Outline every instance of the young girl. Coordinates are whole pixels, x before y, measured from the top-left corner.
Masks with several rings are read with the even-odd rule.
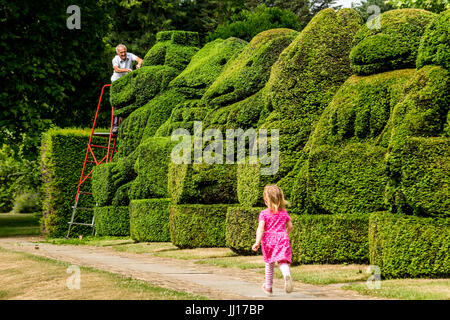
[[[262,243],[261,247],[265,263],[265,283],[261,286],[266,294],[272,294],[273,275],[274,269],[274,264],[276,261],[283,275],[285,283],[285,289],[286,293],[292,292],[293,288],[290,272],[291,254],[291,249],[288,234],[292,231],[293,227],[291,219],[286,210],[286,206],[290,203],[284,199],[283,191],[277,185],[269,185],[264,188],[263,196],[264,201],[268,208],[260,212],[259,221],[255,244],[251,247],[256,252]]]

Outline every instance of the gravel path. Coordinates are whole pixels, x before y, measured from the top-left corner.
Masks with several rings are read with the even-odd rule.
[[[0,247],[11,250],[27,252],[39,256],[51,258],[80,266],[90,267],[119,274],[136,279],[143,280],[153,285],[169,289],[188,292],[217,300],[226,299],[235,300],[244,299],[248,300],[255,299],[310,300],[380,300],[376,298],[363,296],[353,292],[340,289],[338,285],[330,285],[324,286],[304,284],[298,281],[294,281],[294,291],[288,295],[284,291],[284,283],[282,279],[274,279],[274,295],[268,298],[260,288],[264,280],[264,275],[251,270],[243,270],[235,268],[223,268],[214,266],[195,264],[193,260],[184,260],[155,257],[150,254],[137,254],[125,252],[119,252],[109,247],[58,245],[43,243],[35,244],[40,239],[36,237],[28,237],[26,238],[0,238]]]

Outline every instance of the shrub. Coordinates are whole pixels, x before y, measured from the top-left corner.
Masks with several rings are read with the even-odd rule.
[[[148,115],[149,113],[147,123],[143,134],[142,141],[149,137],[153,137],[160,126],[164,124],[170,116],[173,108],[182,102],[186,101],[186,96],[179,90],[174,87],[168,89],[151,100],[143,107],[147,109]]]
[[[19,164],[14,158],[14,153],[12,149],[7,145],[3,144],[0,150],[0,212],[8,212],[12,209],[14,196],[14,190],[13,186],[14,182],[14,177],[19,170]]]
[[[158,66],[152,66],[142,67],[120,78],[112,83],[110,103],[115,107],[115,115],[125,115],[144,105],[150,100],[167,87],[169,82],[180,72],[171,67],[163,65]]]
[[[33,205],[35,211],[40,210],[42,198],[41,192],[41,180],[40,163],[39,159],[31,160],[25,158],[22,151],[23,151],[24,145],[19,146],[19,152],[16,154],[10,146],[3,144],[0,150],[0,212],[9,212],[15,206],[15,197],[20,203],[20,205],[24,205],[24,199],[29,197],[30,194],[36,195],[37,197]],[[23,196],[25,194],[28,196]]]
[[[281,157],[279,175],[270,182],[275,183],[285,176],[293,169],[301,151],[304,147],[315,123],[339,87],[351,73],[348,55],[351,47],[351,42],[360,25],[360,18],[356,11],[349,9],[343,9],[336,12],[331,8],[320,11],[308,24],[282,53],[272,67],[269,79],[263,90],[267,109],[270,113],[259,128],[264,129],[279,129],[280,136],[279,147]]]
[[[204,102],[198,99],[190,99],[192,100],[187,100],[180,103],[172,110],[169,119],[162,125],[158,129],[155,133],[155,136],[171,136],[174,130],[181,128],[188,130],[190,134],[194,134],[194,121],[203,121],[208,112],[208,110],[204,104]]]
[[[241,39],[235,38],[229,38],[225,40],[218,39],[203,46],[192,58],[187,66],[175,79],[171,81],[170,86],[180,88],[180,90],[192,99],[200,98],[206,90],[214,81],[223,69],[232,56],[240,53],[247,43]]]
[[[336,147],[325,145],[316,148],[310,153],[308,161],[307,188],[307,194],[309,199],[308,212],[313,213],[354,214],[368,213],[372,211],[385,209],[384,198],[384,190],[388,179],[383,164],[386,148],[360,143],[354,143],[341,147]]]
[[[226,246],[238,254],[243,255],[249,255],[256,254],[251,248],[255,241],[259,215],[261,211],[265,209],[264,207],[228,207],[226,217]]]
[[[228,204],[222,204],[207,205],[199,204],[193,204],[191,205],[172,205],[169,207],[170,213],[170,228],[171,240],[174,245],[180,248],[217,247],[225,247],[226,215]]]
[[[239,202],[243,206],[249,207],[256,206],[264,206],[263,194],[263,190],[265,186],[272,183],[280,174],[274,175],[262,175],[261,171],[263,167],[259,161],[255,164],[251,164],[249,159],[247,156],[245,164],[237,164],[237,184],[236,189]]]
[[[421,38],[427,25],[436,15],[428,11],[416,9],[400,9],[396,10],[392,10],[382,13],[379,17],[380,28],[363,26],[355,36],[350,56],[353,71],[358,74],[365,75],[391,70],[411,67],[415,67],[417,52]]]
[[[294,207],[303,207],[304,212],[313,213],[347,213],[351,214],[366,213],[386,209],[384,193],[388,178],[384,162],[390,135],[386,133],[391,115],[391,111],[403,96],[403,89],[414,73],[415,69],[404,69],[367,76],[351,76],[340,88],[322,114],[311,135],[304,156],[298,159],[295,170],[297,174],[290,177],[294,182],[292,193],[292,199]]]
[[[171,162],[169,165],[169,173],[168,188],[170,196],[175,204],[199,203],[204,204],[218,204],[237,203],[236,184],[236,166],[233,164],[210,164],[206,163],[194,164],[176,164]]]
[[[231,16],[230,20],[222,24],[218,25],[215,31],[208,34],[206,41],[211,41],[218,38],[222,38],[235,37],[250,41],[254,36],[263,31],[276,28],[288,28],[296,30],[301,30],[301,25],[299,19],[295,14],[288,10],[283,10],[277,7],[268,7],[264,5],[260,5],[253,11],[244,10],[237,14]]]
[[[386,191],[386,200],[392,212],[414,214],[424,216],[449,216],[450,206],[447,187],[450,182],[450,169],[448,165],[450,153],[448,131],[448,115],[450,94],[449,71],[438,66],[425,66],[416,72],[405,88],[401,102],[396,105],[392,113],[389,148],[386,160],[387,172],[390,179]]]
[[[369,229],[370,263],[380,267],[382,277],[387,279],[391,278],[442,277],[448,277],[450,274],[450,250],[449,246],[450,242],[450,225],[448,219],[432,218],[423,218],[401,215],[396,215],[386,212],[377,212],[370,215]]]
[[[198,33],[194,32],[180,31],[163,31],[157,33],[156,39],[157,41],[155,45],[148,51],[143,60],[142,66],[166,65],[181,71],[186,67],[192,57],[198,50],[197,46],[199,45]]]
[[[41,161],[43,181],[44,196],[43,205],[43,231],[53,237],[61,237],[66,235],[68,225],[72,212],[72,207],[75,202],[75,197],[77,188],[80,178],[90,134],[90,130],[74,129],[65,129],[53,128],[44,133],[42,142],[41,153]],[[77,218],[76,222],[91,223],[93,213],[89,211],[77,210]],[[88,195],[81,195],[78,204],[79,207],[94,207],[94,201],[92,197]],[[72,227],[73,233],[88,234],[93,231],[88,227],[75,225]],[[91,179],[87,179],[82,187],[82,191],[91,192]],[[93,137],[93,143],[99,145],[104,145],[105,139],[98,137]],[[102,150],[95,149],[97,159],[100,159],[103,155]],[[92,164],[88,164],[84,172],[88,173],[92,168]]]
[[[109,206],[105,207],[94,207],[95,222],[95,226],[96,234],[100,236],[130,236],[130,221],[129,210],[128,206],[121,206],[117,207],[113,206]]]
[[[419,69],[425,65],[439,65],[450,71],[450,37],[449,32],[450,10],[446,10],[433,19],[433,20],[427,27],[421,39],[416,63],[417,69]]]
[[[284,48],[288,46],[298,33],[292,29],[273,29],[262,32],[255,36],[239,54],[234,56],[227,64],[224,69],[218,77],[211,85],[205,93],[203,97],[207,105],[213,108],[222,107],[244,99],[252,95],[261,89],[269,78],[271,67],[278,57]]]
[[[324,264],[357,263],[367,263],[369,258],[368,228],[369,216],[327,215],[291,215],[292,221],[294,228],[290,235],[290,240],[292,252],[292,263],[311,264],[317,263]]]
[[[168,192],[167,188],[168,182],[168,167],[171,160],[171,151],[175,144],[170,138],[162,137],[153,137],[155,138],[150,138],[141,143],[137,151],[137,160],[135,164],[135,169],[137,173],[136,179],[130,184],[129,195],[131,199],[168,198]]]
[[[92,176],[92,192],[96,205],[101,207],[108,206],[112,204],[116,206],[123,206],[128,205],[128,190],[130,187],[130,182],[136,178],[136,174],[134,167],[135,159],[132,157],[127,157],[121,158],[116,155],[112,162],[99,165],[100,166],[95,167]]]
[[[110,205],[113,197],[116,190],[115,186],[113,182],[113,170],[117,164],[110,162],[95,167],[92,176],[92,190],[94,199],[96,206],[102,207]]]
[[[391,125],[389,122],[392,111],[397,103],[402,99],[405,86],[414,75],[415,69],[403,69],[366,76],[353,75],[342,85],[322,114],[310,138],[310,149],[322,144],[341,145],[354,142],[358,143],[365,142],[387,147],[390,135],[386,127]]]
[[[216,128],[224,132],[228,129],[237,129],[237,128],[245,130],[251,128],[257,128],[267,115],[267,110],[264,104],[264,97],[263,90],[261,90],[249,97],[225,107],[220,108],[216,110],[209,110],[203,121],[205,129]]]
[[[122,121],[119,127],[118,144],[118,152],[116,156],[120,158],[129,157],[136,149],[139,145],[142,139],[151,111],[150,107],[141,107],[134,111]]]
[[[26,192],[18,195],[14,198],[14,204],[11,212],[14,213],[34,213],[40,210],[41,209],[40,204],[39,193]]]
[[[169,212],[170,198],[164,198],[160,199],[131,200],[129,208],[130,212],[130,235],[133,240],[141,242],[163,242],[170,241],[169,222]]]

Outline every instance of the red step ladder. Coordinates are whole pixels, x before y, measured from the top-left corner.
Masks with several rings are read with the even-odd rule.
[[[114,115],[114,106],[112,106],[110,128],[109,132],[95,132],[96,123],[105,88],[111,86],[111,84],[105,84],[102,88],[90,136],[86,151],[84,162],[79,182],[77,188],[75,199],[75,203],[72,207],[72,214],[66,238],[69,238],[71,230],[73,225],[79,225],[88,226],[93,228],[93,235],[94,233],[94,226],[95,218],[93,213],[91,223],[74,222],[77,210],[93,211],[93,208],[85,207],[79,207],[78,205],[81,195],[87,195],[92,197],[94,193],[80,190],[82,186],[88,179],[92,179],[92,173],[95,167],[103,163],[107,163],[111,161],[115,152],[117,152],[116,146],[117,134],[112,134]],[[106,146],[95,144],[93,142],[93,136],[107,138],[108,142]],[[94,153],[94,149],[106,150],[106,154],[103,156],[99,156]],[[87,166],[88,163],[95,165],[88,173]],[[120,118],[119,123],[120,125]]]

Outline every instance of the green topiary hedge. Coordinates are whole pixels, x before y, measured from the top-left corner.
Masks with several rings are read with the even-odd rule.
[[[357,263],[367,263],[369,259],[369,251],[368,230],[369,216],[329,215],[297,215],[291,214],[292,221],[294,228],[290,235],[290,240],[292,252],[292,263],[311,264],[317,263],[324,264]]]
[[[113,182],[113,171],[117,164],[109,162],[95,167],[92,176],[92,187],[93,195],[96,206],[102,207],[110,205],[116,191],[116,188]]]
[[[313,213],[356,214],[367,214],[375,210],[385,210],[384,191],[388,179],[384,169],[384,160],[387,148],[360,143],[354,143],[343,147],[336,147],[325,145],[317,147],[309,154],[307,180],[308,212]]]
[[[166,88],[171,80],[180,72],[172,67],[162,65],[152,66],[142,67],[120,78],[112,83],[111,90],[111,95],[110,102],[115,108],[115,115],[125,115],[142,106]]]
[[[163,65],[169,66],[180,71],[184,69],[194,54],[198,51],[197,47],[199,43],[198,33],[185,31],[163,31],[156,34],[157,43],[148,51],[143,60],[142,66]]]
[[[384,12],[379,17],[379,28],[373,27],[368,27],[365,23],[355,36],[350,56],[353,71],[358,74],[367,75],[390,70],[415,67],[418,47],[422,36],[426,27],[436,15],[428,11],[417,9],[399,9]]]
[[[303,147],[316,121],[342,83],[346,80],[351,73],[348,55],[350,51],[352,39],[360,27],[361,20],[357,12],[352,9],[343,9],[336,12],[330,8],[319,12],[281,54],[277,62],[273,65],[267,85],[266,101],[269,109],[275,111],[273,115],[267,118],[267,128],[280,128],[280,134],[285,136],[284,141],[280,141],[281,149],[297,150]]]
[[[391,212],[430,216],[450,217],[450,203],[448,193],[448,186],[450,182],[450,147],[448,132],[448,114],[450,102],[450,82],[449,71],[439,66],[426,66],[417,71],[406,87],[401,102],[396,105],[392,113],[392,124],[390,134],[389,148],[386,160],[387,172],[390,179],[386,191],[386,199]]]
[[[414,74],[415,69],[403,69],[367,76],[351,76],[340,88],[322,114],[309,139],[309,144],[305,151],[306,155],[298,160],[296,171],[297,175],[291,177],[295,183],[292,192],[292,199],[294,207],[301,206],[307,213],[333,213],[352,214],[367,213],[386,209],[384,193],[388,178],[384,165],[384,161],[390,136],[387,132],[391,115],[391,111],[403,96],[403,90],[406,84]]]
[[[226,246],[238,254],[243,255],[251,255],[256,254],[251,248],[255,241],[256,237],[256,232],[258,225],[258,220],[260,212],[266,208],[264,207],[229,207],[226,216]]]
[[[118,206],[124,206],[128,205],[129,201],[128,191],[132,182],[136,177],[136,173],[134,169],[134,165],[135,159],[132,157],[125,157],[121,158],[116,155],[112,162],[99,165],[93,170],[92,185],[92,189],[93,195],[96,205],[102,207],[111,205]]]
[[[448,219],[432,218],[423,218],[401,215],[396,215],[386,212],[378,212],[370,215],[369,230],[370,258],[370,264],[379,266],[381,270],[381,276],[387,279],[391,278],[444,277],[450,277],[450,223]]]
[[[43,202],[43,231],[52,237],[61,237],[66,235],[68,228],[68,224],[72,214],[72,206],[74,205],[77,188],[79,182],[89,140],[90,130],[76,129],[67,129],[53,128],[43,134],[41,152],[41,163],[43,182],[44,199]],[[92,212],[85,210],[77,210],[76,222],[91,223],[92,219]],[[78,207],[93,207],[94,203],[93,197],[84,194],[80,196]],[[92,229],[84,226],[73,225],[72,234],[91,234]],[[87,179],[83,185],[81,190],[87,192],[91,192],[91,179]],[[101,145],[105,145],[105,139],[98,137],[93,137],[93,144]],[[95,149],[96,158],[99,159],[104,155],[103,150]],[[85,175],[93,168],[92,164],[87,164]]]
[[[209,164],[205,163],[195,164],[176,164],[171,162],[169,165],[168,186],[169,193],[175,204],[199,203],[204,204],[216,204],[237,203],[236,184],[236,165],[232,164]]]
[[[168,182],[168,167],[171,160],[171,155],[172,149],[176,143],[171,141],[170,137],[154,137],[148,139],[141,143],[136,151],[137,153],[137,160],[134,166],[137,173],[136,179],[131,183],[129,191],[130,199],[138,199],[161,198],[169,197],[167,188]]]
[[[417,68],[419,69],[425,65],[440,65],[450,71],[450,33],[449,29],[450,19],[450,10],[446,10],[438,15],[427,27],[421,39],[416,64]]]
[[[259,185],[259,189],[266,183],[276,183],[289,174],[300,156],[315,123],[339,87],[351,73],[348,55],[351,47],[351,42],[361,23],[360,18],[354,9],[342,9],[337,12],[330,8],[320,11],[308,24],[282,53],[272,67],[269,79],[262,91],[265,105],[261,110],[264,121],[259,121],[258,129],[267,129],[269,133],[273,129],[279,130],[279,149],[280,153],[279,168],[277,174],[267,181]],[[241,193],[256,195],[260,194],[260,190],[248,190]],[[246,205],[254,206],[259,204],[252,202],[240,202]],[[241,187],[248,189],[244,182]],[[246,181],[253,181],[250,176]],[[290,191],[284,190],[286,194]]]
[[[170,241],[169,222],[169,206],[171,202],[171,198],[162,198],[159,199],[132,200],[129,207],[130,213],[130,235],[133,240],[140,242],[163,242]]]
[[[172,205],[169,207],[170,213],[170,226],[171,240],[174,245],[180,248],[216,247],[226,247],[225,237],[226,229],[226,216],[227,208],[231,205],[225,204],[204,205],[202,204],[192,204],[190,205]]]
[[[129,210],[128,206],[109,206],[105,207],[94,207],[95,222],[95,226],[96,234],[100,236],[130,236],[130,219]]]
[[[249,97],[261,89],[269,78],[271,67],[285,47],[288,46],[298,33],[295,30],[281,28],[264,31],[255,36],[242,51],[239,55],[235,55],[227,64],[224,69],[218,77],[211,85],[205,93],[202,99],[206,100],[208,106],[214,108],[226,106]]]
[[[219,74],[220,74],[231,57],[240,53],[247,43],[247,42],[237,38],[229,38],[225,40],[218,39],[203,46],[192,58],[186,67],[175,79],[171,81],[170,86],[180,88],[181,91],[191,98],[201,98],[209,86],[215,81]]]

